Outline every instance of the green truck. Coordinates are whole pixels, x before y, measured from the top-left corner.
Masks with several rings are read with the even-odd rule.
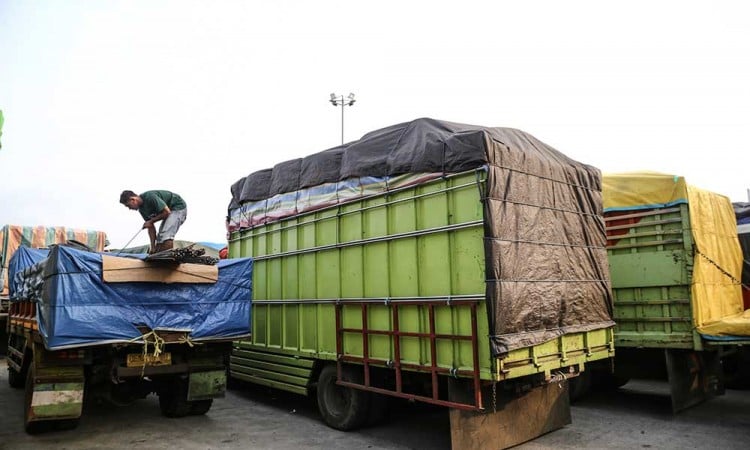
[[[632,378],[655,378],[669,380],[673,411],[677,412],[724,392],[724,377],[738,374],[737,358],[750,342],[750,316],[744,313],[740,284],[742,257],[732,205],[726,197],[688,185],[683,177],[649,172],[603,175],[603,186],[608,257],[614,298],[615,342],[617,351],[614,376],[593,372],[576,380],[578,390],[592,381],[608,387],[620,387]]]
[[[598,170],[574,161],[522,131],[479,127],[421,119],[367,134],[361,140],[249,175],[233,185],[228,219],[230,257],[253,257],[252,339],[235,342],[230,362],[230,377],[305,395],[315,394],[323,421],[335,429],[350,430],[378,420],[385,414],[385,395],[449,407],[453,448],[478,448],[491,440],[498,449],[514,445],[571,422],[565,381],[584,372],[588,364],[609,364],[615,351]]]

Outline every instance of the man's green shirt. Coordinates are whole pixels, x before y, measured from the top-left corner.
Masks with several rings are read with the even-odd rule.
[[[165,206],[168,206],[171,211],[186,209],[186,203],[178,194],[165,190],[150,190],[139,195],[143,199],[143,203],[138,210],[144,219],[144,220],[148,220],[163,211]]]

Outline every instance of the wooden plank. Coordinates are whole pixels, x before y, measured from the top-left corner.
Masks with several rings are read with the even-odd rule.
[[[566,384],[561,388],[556,382],[533,389],[520,397],[503,399],[500,388],[497,393],[497,412],[492,412],[492,402],[484,402],[488,412],[478,412],[450,409],[451,438],[453,450],[486,449],[503,449],[514,446],[535,438],[571,423],[570,408]]]
[[[167,265],[146,262],[138,259],[117,257],[102,255],[103,282],[112,283],[137,282],[178,283],[195,283],[212,284],[218,281],[218,266],[185,263],[177,265]]]

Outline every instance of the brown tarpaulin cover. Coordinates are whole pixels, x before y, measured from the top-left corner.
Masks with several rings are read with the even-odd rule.
[[[485,203],[485,246],[487,281],[487,293],[493,353],[500,356],[512,350],[541,343],[569,333],[586,331],[613,326],[611,289],[606,250],[606,239],[602,214],[601,175],[598,169],[574,161],[528,134],[518,130],[502,128],[488,128],[484,130],[488,169],[487,197]]]
[[[454,173],[488,166],[488,189],[485,201],[485,224],[486,292],[493,355],[501,356],[512,350],[546,342],[564,334],[612,327],[612,303],[602,208],[601,174],[598,169],[573,160],[524,132],[506,128],[491,128],[423,118],[374,131],[351,143],[306,157],[300,165],[299,186],[285,186],[290,189],[366,176],[376,177],[395,176],[406,173]],[[269,173],[285,170],[278,164],[273,170],[259,171],[233,184],[230,211],[248,201],[268,198]]]

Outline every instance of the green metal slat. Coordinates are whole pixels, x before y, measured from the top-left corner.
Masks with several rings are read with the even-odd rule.
[[[662,251],[658,252],[638,253],[608,255],[611,271],[612,285],[614,289],[639,287],[674,286],[689,284],[688,274],[685,268],[685,253],[676,251]]]
[[[308,391],[307,387],[298,386],[281,382],[279,381],[269,379],[241,373],[232,374],[233,377],[243,381],[278,389],[302,395],[307,395]]]
[[[270,363],[256,360],[246,359],[240,358],[236,356],[232,356],[232,362],[238,365],[249,368],[267,371],[271,371],[294,376],[309,378],[310,374],[313,371],[309,368],[303,368],[279,364]]]
[[[246,350],[234,350],[233,355],[239,357],[278,364],[299,367],[312,368],[314,365],[314,361],[310,359],[301,358],[276,354]]]
[[[643,221],[636,223],[628,224],[613,226],[607,226],[606,229],[607,231],[628,229],[645,227],[650,226],[668,224],[677,223],[681,223],[681,218],[674,218],[672,219],[666,219],[650,221]],[[628,235],[623,235],[626,237]]]
[[[653,247],[667,245],[679,244],[684,241],[681,239],[668,239],[666,240],[652,241],[636,243],[628,244],[616,243],[618,244],[606,246],[609,249],[627,249],[632,248]],[[632,236],[626,235],[624,236],[630,238]]]
[[[267,370],[258,369],[246,366],[235,364],[230,364],[230,370],[233,374],[238,373],[256,377],[280,382],[288,385],[301,386],[307,386],[309,382],[309,377],[300,377]]]

